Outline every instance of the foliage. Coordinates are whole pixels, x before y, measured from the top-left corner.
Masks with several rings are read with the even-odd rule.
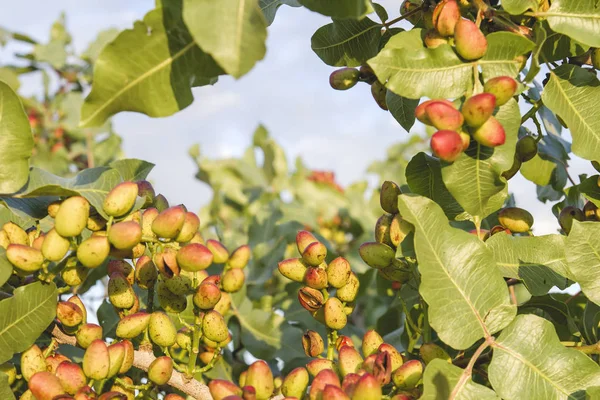
[[[6,36],[31,46],[30,53],[0,70],[0,204],[0,363],[0,393],[5,397],[49,399],[65,395],[88,399],[90,390],[109,398],[134,398],[268,399],[274,396],[315,399],[545,399],[596,398],[600,387],[599,342],[600,176],[594,172],[573,179],[567,170],[570,153],[587,160],[600,172],[600,118],[597,114],[600,5],[590,0],[404,1],[398,18],[389,19],[390,10],[370,1],[254,0],[162,0],[129,30],[105,33],[80,56],[73,55],[63,21],[54,24],[47,45],[15,32]],[[280,6],[303,7],[333,18],[313,35],[310,46],[321,60],[335,68],[328,82],[337,91],[368,83],[375,102],[409,132],[417,120],[429,126],[426,136],[415,135],[389,149],[387,158],[369,166],[382,185],[374,191],[365,180],[342,187],[331,172],[310,170],[299,158],[293,165],[265,128],[259,125],[242,157],[216,160],[202,155],[198,145],[189,151],[198,167],[197,178],[214,189],[211,202],[196,215],[181,205],[172,205],[146,181],[153,165],[138,159],[115,160],[120,142],[107,119],[125,110],[157,117],[171,115],[191,104],[193,87],[217,83],[219,75],[244,76],[266,55],[266,34]],[[515,206],[509,191],[511,178],[518,173],[536,185],[540,202],[552,201],[560,231],[538,237],[531,213]],[[35,71],[58,79],[57,91],[45,86],[42,100],[17,96],[18,76]],[[102,326],[87,323],[86,290],[107,277],[107,295],[96,314]],[[574,295],[554,293],[575,283],[582,289]],[[402,20],[408,29],[393,27]]]

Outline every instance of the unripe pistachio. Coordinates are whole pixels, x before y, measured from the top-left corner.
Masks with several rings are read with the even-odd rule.
[[[342,303],[338,298],[334,297],[330,297],[326,302],[323,308],[324,312],[325,324],[330,328],[335,330],[339,330],[345,327],[347,320],[347,316],[344,312]]]
[[[462,146],[462,150],[463,152],[467,150],[470,144],[471,138],[471,136],[463,131],[460,131],[458,132],[461,138],[463,144]]]
[[[321,394],[327,385],[332,385],[337,387],[341,387],[338,375],[333,371],[329,369],[324,369],[317,374],[311,385],[309,392],[309,400],[317,400],[321,398]]]
[[[194,236],[188,243],[194,243],[201,244],[205,245],[205,241],[200,232],[196,232],[196,233]]]
[[[504,227],[501,225],[495,225],[490,231],[490,236],[503,232],[509,235],[512,235],[512,232],[508,229]]]
[[[362,352],[365,357],[367,357],[378,352],[378,350],[383,341],[382,337],[374,330],[369,330],[363,335],[362,346]]]
[[[170,292],[176,295],[186,295],[192,291],[192,283],[191,279],[186,276],[176,275],[164,281],[164,283]]]
[[[401,193],[399,186],[395,182],[389,181],[384,181],[381,188],[380,193],[380,205],[383,210],[391,214],[395,214],[398,213],[398,197]]]
[[[169,357],[165,356],[161,356],[152,361],[148,369],[148,379],[154,383],[158,385],[163,385],[167,383],[172,376],[173,368],[173,360]]]
[[[423,11],[419,12],[415,11],[420,6],[408,0],[404,0],[400,7],[400,12],[402,16],[410,12],[416,12],[406,18],[411,24],[416,25],[423,19]]]
[[[202,320],[202,332],[207,338],[216,342],[221,342],[227,339],[229,335],[228,329],[223,317],[219,312],[213,310],[207,312],[204,316]]]
[[[227,263],[231,268],[244,268],[248,263],[252,254],[252,251],[249,245],[242,245],[232,252]]]
[[[124,360],[125,354],[125,345],[121,342],[117,342],[108,346],[109,358],[109,369],[108,378],[112,377],[118,374],[121,369]]]
[[[76,335],[77,345],[84,349],[87,349],[93,341],[97,340],[102,339],[103,332],[101,327],[96,324],[86,323],[81,326],[77,331]]]
[[[96,380],[101,380],[107,378],[108,376],[110,364],[110,359],[107,344],[102,340],[94,340],[87,348],[83,357],[83,371],[88,378]]]
[[[60,364],[58,366],[55,373],[56,376],[59,380],[61,385],[65,392],[69,394],[74,395],[77,391],[86,386],[87,379],[82,369],[78,364],[71,362],[67,361]]]
[[[126,396],[123,400],[135,400],[135,389],[127,389],[123,384],[119,382],[115,382],[110,388],[111,392],[116,392],[122,394]],[[130,377],[126,376],[125,377],[121,377],[121,381],[128,385],[134,385],[133,381]]]
[[[461,14],[460,9],[456,1],[457,0],[442,0],[435,8],[433,12],[433,23],[436,30],[443,36],[450,36],[454,35],[456,25],[460,19]]]
[[[175,239],[176,241],[181,243],[188,242],[192,239],[197,232],[199,228],[200,224],[200,219],[195,213],[191,212],[186,212],[184,222],[180,232]]]
[[[194,243],[183,246],[176,254],[177,262],[182,270],[190,271],[193,272],[203,270],[209,267],[213,261],[213,254],[205,245]]]
[[[311,243],[318,242],[318,241],[315,236],[311,233],[307,231],[303,230],[304,231],[299,231],[296,236],[296,242],[298,250],[298,251],[302,255],[305,250]]]
[[[38,346],[34,344],[26,350],[21,354],[21,373],[23,377],[28,382],[32,376],[36,373],[42,371],[46,371],[46,367],[47,367],[45,359],[41,350]]]
[[[473,132],[473,137],[476,141],[482,145],[490,147],[495,147],[504,144],[506,137],[505,131],[502,125],[498,120],[491,116],[487,121]]]
[[[466,60],[475,60],[484,56],[487,50],[487,40],[485,36],[474,22],[466,19],[460,18],[455,27],[454,37],[456,50],[461,57]]]
[[[214,309],[216,311],[222,315],[226,315],[229,310],[230,310],[231,306],[231,299],[228,293],[221,293],[221,298],[215,306]]]
[[[461,111],[464,117],[465,122],[468,126],[476,128],[484,124],[493,114],[496,104],[496,98],[493,94],[487,93],[480,93],[466,99],[462,107]]]
[[[347,346],[343,346],[339,351],[339,355],[338,366],[341,376],[343,377],[351,373],[356,373],[360,369],[363,362],[363,359],[357,350],[353,347]]]
[[[379,275],[386,279],[391,281],[396,282],[404,283],[410,280],[411,276],[411,272],[406,262],[397,259],[393,259],[395,260],[389,266],[382,269],[378,270]]]
[[[444,99],[432,99],[424,102],[418,105],[415,110],[415,117],[421,122],[427,125],[432,125],[432,123],[429,119],[428,115],[425,110],[431,105],[437,103],[441,103],[446,105],[451,108],[455,109],[454,105],[451,101]],[[441,110],[446,110],[449,108],[442,108],[441,106],[434,109]],[[392,212],[384,209],[386,211],[392,214],[398,213],[396,206],[396,211]]]
[[[496,98],[496,106],[501,106],[505,104],[513,97],[516,92],[517,88],[517,84],[516,80],[509,76],[500,76],[488,80],[484,85],[484,92],[493,94]]]
[[[2,229],[5,233],[10,243],[12,244],[29,245],[29,240],[27,232],[13,222],[8,222],[3,225]]]
[[[47,210],[48,214],[51,218],[55,218],[57,214],[59,209],[62,202],[61,200],[57,200],[52,202],[47,206]]]
[[[318,290],[308,287],[304,287],[299,290],[298,295],[298,299],[303,308],[304,308],[310,312],[314,312],[318,310],[323,306],[324,302],[324,298],[322,293]]]
[[[221,264],[225,263],[229,259],[229,255],[228,251],[223,244],[216,240],[210,239],[206,241],[206,247],[210,250],[213,255],[213,261],[217,264]]]
[[[343,68],[335,71],[330,74],[329,81],[331,87],[336,90],[346,90],[351,88],[355,86],[359,79],[360,73],[358,69],[352,68]]]
[[[390,228],[393,217],[393,215],[387,213],[380,216],[376,222],[375,229],[375,239],[377,242],[385,244],[389,246],[392,246],[390,235]]]
[[[136,263],[135,274],[135,280],[138,285],[143,289],[147,289],[154,286],[158,277],[158,273],[155,265],[149,256],[143,256],[138,259]]]
[[[185,221],[187,211],[183,205],[177,205],[169,208],[159,213],[152,223],[151,230],[159,237],[169,239],[173,239],[177,237],[181,231],[182,228]]]
[[[164,400],[186,400],[185,398],[177,394],[171,393],[165,396]]]
[[[375,242],[368,242],[362,244],[359,248],[359,253],[361,257],[366,264],[373,268],[379,269],[387,266],[391,263],[395,256],[395,251],[390,247],[384,244]]]
[[[152,206],[154,199],[155,195],[155,191],[151,183],[145,180],[141,180],[136,182],[138,187],[138,196],[146,199],[145,204],[144,202],[143,208],[146,208]]]
[[[162,276],[167,279],[180,274],[180,269],[179,265],[177,261],[177,253],[174,249],[170,248],[165,248],[162,252],[156,253],[153,258],[153,261]]]
[[[209,282],[202,282],[198,287],[193,297],[193,301],[196,306],[197,307],[202,310],[209,310],[214,308],[221,298],[221,292],[219,288],[214,284]]]
[[[245,282],[245,276],[244,271],[238,268],[228,270],[223,274],[221,284],[223,291],[230,293],[234,293],[239,291],[243,286]]]
[[[393,218],[390,225],[390,239],[393,246],[399,246],[404,240],[414,229],[413,225],[404,220],[399,214],[395,214]]]
[[[150,319],[148,327],[149,332],[149,336],[152,342],[162,347],[170,347],[175,343],[177,331],[175,325],[167,314],[163,312],[157,311],[152,313]]]
[[[375,354],[372,355],[376,357],[372,369],[372,374],[381,386],[384,386],[391,382],[392,365],[390,353],[386,352]]]
[[[397,388],[404,390],[410,390],[415,388],[420,380],[422,376],[423,372],[423,366],[420,360],[410,360],[405,363],[397,369],[392,373],[392,379]]]
[[[387,100],[386,102],[387,89],[384,84],[376,80],[371,84],[371,93],[375,101],[380,108],[385,111],[388,111]]]
[[[350,397],[340,388],[333,385],[326,385],[324,389],[321,394],[321,400],[350,400]]]
[[[97,399],[96,394],[91,387],[87,386],[82,387],[84,388],[79,389],[77,393],[75,395],[75,400],[95,400]]]
[[[441,359],[446,361],[451,362],[451,358],[445,350],[441,347],[434,343],[425,343],[420,346],[419,352],[421,360],[427,365],[434,359]]]
[[[518,140],[516,147],[516,152],[515,157],[517,157],[521,162],[525,162],[530,160],[537,155],[538,149],[538,145],[536,139],[531,136],[527,135]]]
[[[148,238],[155,238],[156,236],[152,229],[152,225],[154,221],[159,214],[159,211],[155,208],[149,208],[143,211],[142,218],[142,236]]]
[[[600,70],[600,50],[599,48],[595,48],[591,50],[591,62],[594,68],[598,70],[599,68]]]
[[[354,273],[351,273],[349,278],[348,283],[341,288],[337,289],[336,296],[340,301],[347,302],[353,302],[358,294],[360,283],[357,277]]]
[[[455,131],[460,130],[464,122],[463,114],[454,107],[454,105],[450,105],[445,102],[439,101],[434,101],[425,107],[425,115],[430,124],[439,130],[451,130]]]
[[[394,371],[402,365],[403,365],[403,359],[401,354],[391,345],[387,343],[382,343],[384,344],[381,344],[378,350],[379,353],[386,352],[390,353],[391,361],[392,371]]]
[[[430,141],[430,146],[435,156],[447,162],[453,162],[459,157],[463,150],[463,143],[462,138],[456,131],[448,130],[440,130],[433,134]]]
[[[258,360],[251,364],[247,371],[245,386],[251,386],[255,388],[256,392],[256,399],[261,400],[266,400],[270,398],[274,390],[273,376],[271,370],[266,362],[261,360]]]
[[[91,231],[98,231],[102,230],[106,228],[107,222],[101,215],[97,214],[93,215],[90,215],[86,223],[86,227]]]
[[[306,272],[304,278],[304,282],[307,286],[317,290],[323,289],[327,287],[327,273],[325,269],[317,267],[309,267]]]
[[[176,344],[182,349],[187,350],[191,349],[192,343],[192,333],[190,329],[186,327],[183,327],[178,330],[176,337]]]
[[[6,250],[6,257],[15,267],[24,272],[35,272],[42,268],[44,262],[44,258],[42,252],[26,245],[16,244],[10,244]]]
[[[135,293],[132,287],[124,276],[118,272],[114,272],[110,277],[108,284],[108,296],[111,303],[114,306],[118,308],[125,309],[131,308],[134,304],[135,300]]]
[[[75,327],[83,322],[83,312],[78,305],[70,302],[62,301],[58,302],[56,312],[57,319],[66,327]]]
[[[108,193],[103,203],[103,209],[107,215],[115,217],[120,217],[127,214],[134,206],[139,192],[138,185],[133,182],[126,181],[118,184]]]
[[[349,262],[345,258],[341,257],[337,257],[336,259],[332,260],[329,264],[326,269],[327,277],[327,282],[329,286],[339,289],[347,284],[349,280],[351,272],[351,268]]]
[[[307,271],[307,267],[304,261],[300,258],[294,258],[290,259],[284,260],[278,263],[278,270],[283,276],[296,282],[303,282],[305,276]]]
[[[116,335],[121,338],[132,339],[139,335],[148,327],[150,320],[151,315],[145,312],[139,312],[132,314],[128,315],[122,318],[119,322],[116,329]]]
[[[352,397],[352,396],[360,378],[360,376],[361,375],[352,373],[347,375],[346,375],[343,380],[342,385],[341,387],[344,392],[348,394],[348,396]]]
[[[560,211],[559,218],[559,223],[561,227],[565,232],[568,235],[572,227],[573,220],[581,221],[580,222],[585,220],[585,216],[582,210],[573,206],[567,206]]]
[[[70,241],[63,237],[58,234],[55,229],[51,229],[45,236],[42,245],[41,250],[43,255],[45,259],[52,261],[58,261],[62,260],[69,250],[70,246]]]
[[[5,249],[10,245],[10,241],[7,234],[4,230],[0,230],[0,247],[4,248]]]
[[[523,209],[515,207],[509,207],[501,210],[498,215],[498,219],[500,223],[504,228],[508,229],[512,232],[517,233],[525,233],[529,231],[534,222],[533,216],[527,211]]]
[[[120,369],[118,373],[123,374],[127,373],[133,365],[134,359],[134,348],[132,342],[128,340],[123,340],[118,343],[122,344],[124,351],[124,357]]]
[[[302,254],[302,259],[309,265],[315,267],[319,266],[324,260],[327,255],[327,250],[324,244],[320,242],[313,242],[307,246]]]
[[[29,389],[35,398],[37,400],[53,400],[57,396],[64,394],[65,392],[58,378],[50,372],[42,371],[33,375],[29,381],[28,385]]]
[[[116,248],[120,250],[124,250],[131,249],[139,243],[140,243],[142,236],[142,231],[141,227],[137,222],[131,221],[126,221],[124,222],[120,222],[112,225],[108,234],[108,238],[111,244]]]
[[[181,295],[177,295],[171,292],[165,284],[165,282],[160,282],[157,286],[157,295],[160,305],[165,311],[173,313],[181,313],[186,309],[187,305],[187,300],[185,296]]]
[[[345,346],[354,347],[354,343],[353,343],[351,338],[347,336],[343,335],[339,335],[336,341],[335,346],[337,351],[339,352],[343,346]]]
[[[243,400],[257,400],[256,393],[256,389],[252,386],[244,386],[242,389],[243,392],[242,397]],[[227,400],[231,400],[231,397],[238,397],[236,396],[231,396],[225,399]]]
[[[90,206],[89,202],[83,197],[79,196],[73,196],[63,201],[56,215],[54,228],[59,235],[63,237],[70,237],[79,235],[86,227],[89,216]]]
[[[110,252],[110,244],[107,237],[103,236],[92,236],[82,242],[81,242],[77,250],[77,258],[81,263],[83,265],[88,268],[95,268],[103,264]]]
[[[448,43],[448,39],[447,39],[435,30],[431,29],[426,32],[424,39],[423,39],[426,47],[432,49]]]
[[[17,373],[15,365],[9,362],[6,362],[0,365],[0,373],[4,373],[7,377],[7,382],[9,386],[13,384],[15,382]]]
[[[215,356],[215,353],[212,348],[211,350],[201,352],[198,357],[202,363],[203,364],[207,365],[212,361]],[[220,357],[218,354],[217,357]]]
[[[368,373],[361,376],[355,388],[351,400],[380,400],[382,396],[382,390],[380,384],[374,376]]]
[[[54,354],[49,356],[45,358],[46,366],[46,370],[51,373],[55,374],[58,367],[61,363],[68,361],[71,361],[67,357],[61,354],[57,353]]]
[[[295,397],[299,399],[303,397],[308,386],[309,380],[309,375],[307,370],[303,367],[298,367],[289,372],[289,374],[284,378],[281,390],[282,394],[287,397]]]
[[[230,396],[235,395],[240,396],[242,393],[242,389],[233,383],[226,380],[219,379],[215,379],[210,381],[208,385],[211,394],[214,400],[222,400]]]
[[[61,272],[61,277],[66,284],[70,286],[75,286],[79,285],[84,281],[87,276],[89,269],[80,264],[73,266],[68,266],[64,268]]]
[[[135,272],[133,268],[130,263],[124,260],[111,260],[107,265],[107,272],[109,276],[115,273],[123,275],[127,280],[127,282],[131,285],[136,281],[134,276]]]
[[[593,202],[589,201],[584,205],[583,212],[585,216],[585,220],[590,221],[596,221],[598,220],[600,216],[600,212],[598,208]]]
[[[319,358],[312,360],[306,364],[306,368],[311,376],[315,377],[323,370],[332,370],[333,372],[334,365],[333,361],[323,358]]]
[[[316,357],[321,354],[324,350],[324,343],[322,338],[318,332],[309,330],[303,334],[302,340],[302,344],[305,354],[309,357]]]

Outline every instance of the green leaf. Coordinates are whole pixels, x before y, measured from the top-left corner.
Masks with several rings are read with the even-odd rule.
[[[424,96],[431,98],[453,98],[460,97],[473,86],[473,67],[481,66],[485,80],[501,75],[518,76],[521,62],[516,58],[533,49],[534,43],[519,35],[506,32],[496,32],[487,36],[488,48],[486,55],[480,60],[469,62],[463,62],[457,55],[451,46],[445,44],[433,49],[425,48],[421,39],[422,29],[414,29],[396,34],[388,41],[383,50],[367,62],[373,69],[380,81],[387,82],[386,87],[397,94],[408,98],[417,99]]]
[[[510,303],[508,289],[495,264],[492,254],[476,236],[450,226],[441,208],[431,200],[421,196],[409,195],[400,195],[399,200],[399,207],[401,215],[415,226],[415,248],[421,276],[420,294],[429,305],[429,316],[431,325],[445,343],[456,349],[467,349],[482,337],[491,335],[508,325],[516,313],[516,307]]]
[[[12,273],[13,269],[12,265],[8,260],[6,256],[6,252],[4,248],[0,247],[0,287],[3,286],[10,277]]]
[[[268,25],[271,25],[273,22],[277,11],[280,6],[284,4],[293,7],[301,7],[300,3],[296,0],[259,0],[259,6],[262,11],[264,15]]]
[[[540,186],[545,186],[550,184],[553,174],[557,166],[554,162],[541,158],[539,154],[536,154],[536,156],[527,162],[522,163],[520,170],[521,174],[528,180]]]
[[[520,111],[516,101],[512,99],[501,107],[495,117],[503,125],[506,135],[506,140],[503,145],[492,148],[484,146],[473,140],[467,150],[453,163],[442,165],[442,176],[448,190],[467,213],[480,220],[502,207],[508,195],[506,180],[501,177],[502,172],[507,170],[512,166],[520,121]]]
[[[555,31],[569,36],[582,43],[595,47],[600,47],[600,35],[597,34],[600,32],[600,3],[596,0],[553,0],[549,9],[545,12],[539,12],[535,14],[538,17],[546,17],[551,28]]]
[[[172,6],[153,10],[146,14],[143,21],[137,21],[132,29],[128,29],[122,32],[110,43],[104,47],[95,65],[92,89],[82,108],[80,127],[99,126],[111,116],[122,111],[140,112],[152,117],[168,116],[188,106],[194,100],[190,88],[214,83],[217,76],[223,73],[214,60],[197,46],[181,19],[181,10]]]
[[[29,122],[18,95],[5,83],[0,80],[0,193],[12,193],[17,191],[26,183],[29,172],[29,160],[32,153],[33,143],[33,139]]]
[[[17,288],[12,297],[0,301],[0,363],[10,360],[14,353],[22,352],[32,345],[49,325],[55,317],[58,294],[54,283],[46,284],[37,282]]]
[[[600,186],[597,184],[600,180],[600,175],[594,175],[582,181],[579,186],[579,191],[584,194],[586,198],[593,202],[596,206],[600,206]]]
[[[99,32],[95,40],[89,44],[87,48],[81,55],[82,58],[88,60],[93,63],[95,63],[104,47],[109,43],[113,41],[119,34],[119,30],[115,28],[110,28]]]
[[[565,237],[557,234],[531,237],[514,237],[502,233],[494,235],[485,242],[495,256],[497,266],[504,277],[521,279],[531,293],[535,296],[540,296],[546,294],[554,286],[564,289],[567,285],[568,272],[565,253]]]
[[[440,359],[433,359],[427,366],[424,372],[423,379],[423,394],[420,400],[431,400],[448,399],[459,381],[464,370],[445,361]],[[482,385],[475,383],[469,378],[461,387],[454,398],[457,400],[487,400],[500,399],[494,391]]]
[[[302,349],[301,342],[302,331],[287,324],[284,317],[270,310],[267,311],[254,307],[250,299],[246,297],[245,291],[241,291],[231,295],[231,311],[233,315],[238,321],[242,328],[241,333],[241,341],[244,347],[256,357],[264,359],[272,359],[276,353],[285,361],[304,356]]]
[[[500,335],[492,345],[494,349],[493,357],[488,369],[489,379],[493,387],[501,398],[508,400],[515,399],[568,399],[573,392],[600,384],[600,367],[588,356],[576,350],[566,348],[561,344],[553,326],[549,321],[534,315],[519,315]]]
[[[391,114],[402,127],[408,132],[410,131],[415,121],[415,116],[414,112],[419,103],[419,100],[405,98],[396,94],[389,90],[386,92],[386,103]]]
[[[255,131],[253,137],[253,145],[261,149],[264,155],[263,166],[264,175],[268,182],[277,190],[283,189],[288,178],[288,167],[285,152],[282,147],[278,145],[274,139],[270,137],[268,132],[264,126],[260,125]]]
[[[572,151],[577,155],[588,160],[600,160],[600,114],[596,111],[597,105],[595,99],[600,98],[600,82],[595,75],[579,67],[568,64],[563,65],[551,72],[549,81],[546,85],[541,97],[544,104],[565,121],[573,137]]]
[[[8,377],[4,372],[0,372],[0,398],[7,400],[13,400],[15,399],[15,395],[8,382]]]
[[[255,63],[263,59],[266,52],[267,23],[261,10],[257,0],[183,0],[183,19],[196,43],[206,52],[212,55],[215,60],[227,73],[238,79],[251,70]]]
[[[522,14],[526,11],[530,10],[533,11],[537,11],[538,7],[538,2],[535,0],[503,0],[502,5],[503,9],[510,14],[514,15],[518,15]]]
[[[38,44],[34,46],[34,51],[33,53],[37,61],[49,63],[53,68],[60,69],[64,67],[67,60],[67,52],[65,48],[65,42],[60,40],[53,40],[46,44]]]
[[[118,160],[111,163],[110,167],[118,171],[124,181],[137,181],[146,179],[148,175],[151,171],[155,165],[155,164],[143,160],[135,159],[121,159],[123,160]]]
[[[4,67],[0,67],[0,80],[10,86],[13,91],[17,91],[20,86],[19,75],[15,70],[10,68]]]
[[[442,208],[449,219],[454,219],[458,216],[464,213],[464,211],[451,194],[446,187],[442,179],[441,164],[439,159],[430,156],[422,152],[420,152],[411,159],[406,168],[406,179],[411,191],[412,192],[429,198],[438,204]]]
[[[325,1],[319,0],[298,0],[302,5],[311,10],[330,17],[337,18],[357,18],[363,16],[371,11],[371,6],[369,0],[329,0]]]
[[[333,22],[318,29],[311,38],[311,46],[313,50],[319,57],[322,61],[331,66],[345,66],[354,67],[359,66],[369,59],[375,56],[379,50],[378,44],[381,37],[381,29],[382,25],[377,23],[366,17],[359,20],[347,19],[334,19]]]
[[[573,280],[580,284],[581,289],[588,299],[600,305],[600,272],[600,224],[593,222],[583,222],[573,221],[573,225],[566,242],[566,256],[569,270]]]
[[[25,187],[19,192],[19,196],[23,197],[56,196],[69,196],[80,195],[86,198],[97,210],[104,218],[108,219],[108,215],[104,214],[102,205],[105,197],[112,188],[122,181],[121,176],[117,170],[105,167],[97,167],[83,170],[75,176],[71,178],[62,178],[40,169],[36,168],[32,168],[29,181]]]

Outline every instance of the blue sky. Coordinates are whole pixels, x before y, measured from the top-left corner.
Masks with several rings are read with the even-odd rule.
[[[213,157],[239,155],[250,142],[252,132],[261,122],[285,149],[290,162],[300,154],[310,168],[334,170],[343,185],[365,177],[366,167],[374,160],[383,158],[389,145],[409,136],[389,114],[379,109],[373,100],[368,85],[359,85],[346,92],[333,91],[328,84],[328,76],[333,69],[322,62],[310,49],[310,38],[316,29],[330,21],[326,18],[304,9],[282,6],[268,32],[267,55],[249,74],[238,80],[225,76],[214,86],[194,89],[195,101],[190,107],[170,117],[153,120],[141,114],[121,113],[113,119],[117,131],[123,136],[125,153],[129,157],[140,158],[158,164],[151,176],[157,190],[165,194],[172,203],[184,203],[191,209],[198,209],[209,200],[210,188],[193,178],[197,168],[187,153],[190,146],[200,143],[203,154]],[[1,0],[0,26],[28,34],[45,41],[50,26],[63,10],[67,12],[67,24],[78,50],[84,49],[100,30],[110,27],[126,28],[152,8],[154,0],[87,0],[15,1]],[[558,225],[550,211],[550,204],[542,205],[535,197],[535,187],[519,175],[510,181],[510,190],[516,195],[518,204],[530,210],[536,219],[535,233],[555,233]],[[574,160],[570,169],[571,175],[592,171],[589,162]],[[387,9],[392,19],[398,15],[398,1],[380,1]],[[22,86],[25,94],[40,84],[41,80],[29,80]],[[423,126],[415,125],[413,132],[423,131]],[[0,52],[0,57],[5,58],[8,51]]]

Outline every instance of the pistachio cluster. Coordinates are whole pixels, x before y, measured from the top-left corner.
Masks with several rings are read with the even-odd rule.
[[[107,194],[99,211],[83,196],[72,196],[50,204],[47,212],[53,220],[53,227],[46,231],[36,228],[26,231],[10,221],[0,229],[0,245],[6,249],[6,256],[17,272],[11,279],[29,281],[36,278],[44,281],[59,280],[64,291],[82,284],[91,270],[106,266],[108,278],[108,299],[119,319],[116,329],[117,340],[107,345],[102,327],[87,322],[87,313],[81,298],[74,296],[57,304],[56,323],[63,334],[74,338],[76,345],[86,350],[81,367],[50,347],[45,351],[52,355],[40,358],[41,351],[36,345],[23,354],[21,368],[29,387],[24,398],[51,399],[56,395],[74,396],[78,399],[107,398],[133,398],[135,390],[150,390],[169,381],[174,370],[189,376],[209,370],[221,355],[221,349],[232,340],[223,316],[228,312],[231,302],[228,294],[239,291],[245,283],[245,269],[252,252],[246,244],[230,252],[217,240],[204,240],[199,231],[200,223],[198,216],[181,205],[170,207],[162,195],[156,196],[149,181],[119,183]],[[147,367],[148,384],[137,384],[124,374],[132,367],[134,347],[143,351],[161,351],[164,355],[157,358]],[[107,393],[122,390],[125,397],[106,397],[92,382],[112,382],[113,386]],[[171,317],[188,309],[188,302],[193,310],[193,322],[178,318],[180,330]],[[144,290],[148,292],[147,301],[140,298]],[[65,366],[55,360],[68,361]]]

